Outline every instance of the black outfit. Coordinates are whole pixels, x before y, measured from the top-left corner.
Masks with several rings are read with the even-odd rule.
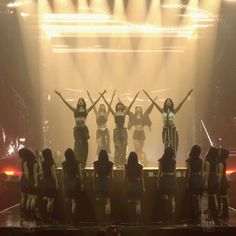
[[[42,164],[43,177],[42,180],[42,188],[43,196],[46,197],[54,198],[55,197],[57,192],[56,188],[56,184],[53,178],[51,169],[53,165],[56,165],[53,163],[45,162],[45,160]]]
[[[223,158],[218,161],[223,164],[223,175],[221,181],[219,190],[218,194],[219,200],[218,205],[219,203],[219,212],[223,213],[222,214],[221,216],[224,218],[228,218],[229,214],[228,211],[229,205],[228,200],[228,196],[227,194],[229,186],[229,183],[226,176],[226,170],[227,168],[226,159],[223,159]]]
[[[95,194],[100,197],[108,197],[110,196],[111,188],[111,181],[110,174],[112,170],[113,166],[113,163],[109,161],[105,162],[95,161],[94,163],[94,167],[96,170],[96,175],[94,185]]]
[[[159,181],[159,189],[161,194],[166,195],[173,195],[176,193],[177,189],[177,185],[175,173],[176,161],[173,159],[167,160],[162,158],[160,159],[159,160],[161,169],[158,171],[161,171],[161,173]]]
[[[115,119],[116,127],[113,132],[113,138],[115,147],[114,160],[116,166],[122,166],[125,164],[126,158],[127,141],[128,137],[127,130],[124,126],[125,120],[125,115],[115,115]]]
[[[169,159],[161,158],[160,160],[159,158],[160,166],[160,170],[161,172],[159,176],[159,191],[162,197],[161,207],[163,220],[164,223],[170,223],[173,219],[174,221],[174,209],[172,209],[172,201],[171,197],[174,197],[176,193],[177,189],[177,185],[175,173],[176,161],[173,159]],[[168,195],[168,198],[164,197]]]
[[[209,213],[209,217],[213,219],[216,224],[218,224],[218,214],[217,203],[216,194],[217,194],[219,189],[218,172],[218,159],[216,158],[212,158],[208,157],[206,161],[208,161],[210,166],[209,171],[209,176],[207,181],[208,183],[207,194],[208,192],[208,203]]]
[[[77,199],[79,196],[81,192],[81,180],[79,174],[78,176],[79,170],[79,161],[75,160],[76,161],[64,161],[62,164],[63,171],[63,175],[64,179],[63,178],[64,185],[65,197],[69,199]]]
[[[223,160],[218,160],[220,161],[218,162],[223,164],[223,174],[220,185],[219,190],[219,195],[222,196],[227,195],[228,190],[229,186],[229,183],[226,176],[226,170],[227,168],[226,159],[221,159]]]
[[[21,179],[21,191],[22,193],[31,194],[36,194],[36,187],[33,185],[35,184],[34,179],[34,166],[36,162],[37,161],[22,161],[22,174],[23,172]],[[26,177],[23,171],[23,164],[25,163],[27,164],[28,172],[28,180]]]
[[[189,188],[190,193],[193,194],[198,194],[196,195],[202,194],[204,186],[203,183],[202,169],[203,165],[203,161],[199,158],[190,158],[186,160],[190,168],[189,178],[188,182]]]
[[[24,175],[23,164],[27,162],[26,161],[22,161],[21,165],[22,173],[20,184],[21,186],[21,192],[27,194],[28,190],[28,186],[25,174]]]
[[[130,112],[129,113],[129,120],[128,127],[129,129],[133,127],[132,126],[140,125],[144,127],[145,126],[151,127],[151,121],[149,117],[149,113],[150,113],[153,106],[151,108],[147,109],[147,110],[144,114],[138,115],[134,113]],[[144,130],[134,130],[133,137],[133,139],[140,140],[145,140],[145,134]]]
[[[89,131],[87,125],[81,126],[76,125],[74,128],[74,152],[76,157],[81,163],[81,167],[85,169],[88,155],[88,147]],[[76,109],[74,113],[74,117],[75,119],[81,117],[87,117],[87,111],[81,111],[78,109]]]
[[[125,165],[125,169],[127,180],[126,187],[126,191],[128,199],[134,199],[138,200],[142,197],[143,193],[142,173],[143,168],[144,167],[140,164],[139,164],[136,166],[129,167],[128,165]]]
[[[210,167],[208,181],[207,179],[208,183],[208,188],[207,190],[208,194],[217,194],[218,190],[219,190],[218,173],[218,161],[215,157],[215,159],[210,158],[207,160],[205,160],[209,162]]]
[[[106,150],[108,154],[109,153],[111,152],[110,147],[110,137],[109,130],[107,128],[103,129],[98,128],[96,132],[96,138],[102,140],[102,144],[100,148],[99,146],[97,149],[97,153],[98,155],[101,150]],[[98,126],[101,126],[107,123],[107,116],[105,115],[100,115],[98,114],[96,118],[96,122]]]
[[[201,221],[201,215],[200,200],[199,195],[201,196],[202,193],[204,189],[202,170],[203,166],[203,161],[198,157],[191,157],[186,160],[186,161],[189,167],[189,168],[188,189],[190,194],[190,208],[190,216],[194,223],[200,223]]]

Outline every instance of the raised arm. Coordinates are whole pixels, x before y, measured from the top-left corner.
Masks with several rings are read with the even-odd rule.
[[[108,107],[108,108],[111,112],[113,115],[114,117],[115,113],[115,112],[105,98],[103,94],[99,93],[102,97],[104,101]]]
[[[182,101],[177,107],[175,110],[175,113],[177,113],[180,109],[184,103],[193,91],[193,90],[192,88]]]
[[[87,89],[87,94],[89,98],[89,100],[90,100],[93,105],[94,103],[92,98],[91,97],[91,96],[88,90]],[[93,109],[94,111],[97,116],[97,110],[95,104],[93,107]]]
[[[110,103],[109,104],[111,108],[111,106],[116,92],[116,89],[113,93]],[[108,117],[111,111],[109,107],[108,106],[107,117]]]
[[[163,109],[155,102],[156,101],[152,99],[148,93],[144,90],[143,91],[146,95],[151,101],[161,114],[162,112],[163,114]]]
[[[106,92],[106,90],[104,90],[100,95],[94,103],[93,101],[93,104],[87,109],[87,113],[89,113],[98,102],[101,98]]]
[[[74,112],[75,110],[75,108],[64,99],[59,91],[55,90],[55,92],[67,106]]]
[[[151,103],[144,113],[145,115],[149,115],[151,112],[154,106],[154,103]],[[154,100],[155,102],[157,99],[157,97],[155,97]]]
[[[125,112],[125,114],[128,114],[131,108],[134,103],[140,92],[138,92],[135,96],[134,98],[128,107]]]

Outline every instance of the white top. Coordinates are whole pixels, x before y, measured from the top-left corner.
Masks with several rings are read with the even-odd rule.
[[[171,111],[169,112],[163,112],[163,120],[164,124],[167,124],[167,122],[170,124],[174,124],[174,121],[175,113]]]

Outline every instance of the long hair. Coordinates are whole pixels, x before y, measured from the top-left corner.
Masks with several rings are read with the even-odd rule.
[[[141,106],[136,106],[135,109],[135,114],[136,116],[139,112],[141,116],[142,114],[143,116],[143,110]],[[140,109],[140,111],[136,111],[139,109]]]
[[[138,165],[138,158],[137,153],[132,151],[133,152],[130,152],[127,163],[127,166],[132,168],[133,167]]]
[[[20,159],[23,161],[27,160],[26,159],[26,158],[25,154],[27,149],[26,148],[22,148],[18,151]]]
[[[75,156],[74,152],[71,148],[67,148],[69,149],[66,149],[65,153],[64,153],[66,161],[69,163],[74,163],[76,159]]]
[[[54,161],[51,149],[47,148],[48,149],[44,149],[42,152],[43,158],[45,162],[46,163],[51,164],[55,164]]]
[[[207,161],[212,160],[217,160],[218,159],[218,155],[219,153],[218,149],[214,147],[210,147],[210,148],[207,153],[205,158]]]
[[[98,161],[101,163],[107,163],[109,161],[109,157],[107,151],[103,149],[99,152],[98,159]]]
[[[116,112],[118,110],[118,106],[121,105],[122,105],[122,111],[124,111],[125,107],[123,103],[122,102],[118,102],[115,107]]]
[[[162,158],[162,159],[166,160],[170,160],[174,158],[175,154],[174,150],[172,149],[174,148],[168,147],[164,150],[164,152]]]
[[[163,107],[163,111],[166,112],[168,111],[168,109],[173,112],[174,112],[174,103],[172,99],[171,98],[167,98],[164,103]],[[167,103],[168,99],[171,103],[171,106],[169,107],[167,107]]]
[[[81,97],[80,99],[79,97],[77,104],[77,108],[81,107],[80,106],[79,102],[82,101],[83,101],[83,109],[86,110],[86,104],[85,99]]]
[[[201,147],[197,145],[194,145],[191,149],[191,150],[189,154],[189,158],[191,159],[195,159],[199,157],[201,152]]]
[[[101,107],[104,107],[104,112],[106,112],[106,107],[104,103],[101,103],[98,108],[98,111],[101,111]]]
[[[227,159],[229,155],[229,150],[222,148],[220,148],[219,151],[219,159],[223,161]]]

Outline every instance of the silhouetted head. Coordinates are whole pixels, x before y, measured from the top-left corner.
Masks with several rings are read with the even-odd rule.
[[[218,156],[219,152],[217,148],[213,147],[210,147],[210,148],[207,153],[206,156],[206,160],[212,159],[213,160],[218,158]]]
[[[27,150],[26,148],[22,148],[18,151],[20,159],[25,160],[26,160],[26,155],[25,154]]]
[[[19,150],[19,155],[22,160],[29,162],[34,162],[36,159],[35,155],[33,151],[27,148],[23,148]]]
[[[196,145],[194,145],[191,149],[190,154],[189,152],[189,157],[192,158],[198,158],[200,156],[201,150],[200,146]]]
[[[105,150],[101,150],[99,153],[98,157],[98,161],[101,162],[103,162],[104,163],[109,161],[109,157],[107,151]]]
[[[85,98],[79,98],[77,104],[77,108],[83,107],[81,108],[86,109],[86,103],[84,99]]]
[[[67,148],[69,149],[66,149],[65,153],[64,153],[66,161],[71,162],[75,161],[76,160],[74,152],[71,148]]]
[[[143,110],[141,106],[136,106],[135,109],[135,114],[138,115],[142,115],[143,114]]]
[[[163,110],[166,112],[168,110],[174,111],[174,103],[172,99],[171,98],[167,98],[164,103]]]
[[[119,102],[116,104],[115,110],[118,111],[124,111],[125,107],[123,103]]]
[[[174,150],[170,147],[167,147],[164,151],[164,153],[162,157],[163,159],[168,160],[174,159],[175,154]]]
[[[128,166],[134,166],[138,165],[138,156],[136,152],[130,152],[127,163]]]
[[[106,112],[106,108],[105,104],[101,103],[99,106],[98,111],[101,112]]]
[[[226,160],[228,158],[229,154],[229,150],[222,148],[220,149],[219,150],[219,158],[222,160]]]
[[[44,149],[42,152],[43,158],[45,162],[50,163],[54,163],[52,152],[51,150],[47,148],[48,149]]]

